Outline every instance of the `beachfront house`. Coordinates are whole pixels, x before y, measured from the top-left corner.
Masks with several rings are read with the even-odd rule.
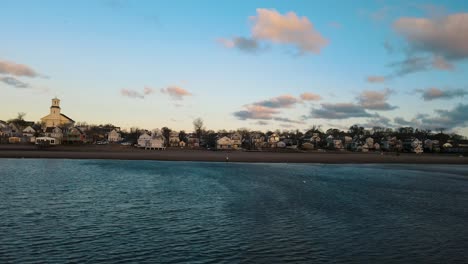
[[[242,136],[238,133],[237,132],[232,134],[231,133],[231,137],[230,135],[232,149],[240,149],[242,145]]]
[[[353,138],[349,136],[345,136],[344,139],[344,148],[348,150],[352,149],[352,146]]]
[[[265,138],[262,134],[258,132],[255,132],[250,134],[250,143],[251,149],[261,149],[265,144]]]
[[[179,136],[179,132],[175,131],[171,131],[169,135],[169,146],[172,147],[179,147],[181,142]]]
[[[58,145],[59,143],[55,138],[49,137],[37,137],[35,141],[35,144],[41,146]]]
[[[311,138],[310,139],[310,143],[314,145],[312,146],[315,148],[317,148],[321,141],[320,134],[318,133],[313,133]]]
[[[159,131],[155,131],[151,137],[151,138],[149,141],[149,145],[145,146],[145,149],[151,149],[164,150],[165,148],[165,138]]]
[[[343,141],[339,139],[334,139],[333,142],[334,149],[340,150],[344,150],[344,148]]]
[[[198,148],[200,145],[200,141],[198,137],[197,138],[196,134],[189,134],[187,140],[187,146],[190,148]]]
[[[367,139],[366,137],[365,144],[369,150],[374,149],[374,139],[370,137],[368,137]]]
[[[412,142],[411,144],[412,148],[412,152],[417,153],[415,154],[420,154],[424,152],[423,147],[422,141],[418,140],[420,139],[415,138]]]
[[[271,148],[276,148],[277,144],[280,140],[279,134],[278,136],[276,133],[271,134],[268,138],[268,146]]]
[[[86,142],[86,134],[77,127],[73,127],[68,129],[67,129],[63,139],[62,142],[66,144],[82,144]]]
[[[141,135],[140,135],[137,141],[138,147],[145,147],[150,146],[150,144],[151,136],[147,133],[145,132]]]
[[[22,132],[18,125],[14,123],[8,123],[9,130],[9,134],[7,134],[11,137],[20,137],[22,136]]]
[[[24,137],[33,137],[36,132],[36,130],[31,126],[29,126],[24,129],[22,131]]]
[[[56,145],[59,144],[61,144],[63,137],[63,132],[61,128],[57,127],[47,127],[44,133],[46,137],[50,137],[56,139]]]
[[[228,150],[232,149],[232,141],[230,137],[224,136],[216,141],[216,149],[221,150]]]
[[[114,129],[108,133],[108,142],[118,142],[122,140],[121,134],[116,130],[118,129]]]
[[[330,148],[334,148],[334,139],[333,135],[329,135],[329,137],[328,135],[326,139],[327,147]]]

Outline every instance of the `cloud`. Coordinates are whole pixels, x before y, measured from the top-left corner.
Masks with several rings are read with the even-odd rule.
[[[395,117],[394,119],[394,123],[395,123],[400,126],[414,126],[415,124],[415,120],[409,121],[408,121],[401,117]]]
[[[6,76],[8,77],[0,77],[0,81],[16,88],[28,88],[30,87],[29,84],[23,82],[15,78]]]
[[[266,100],[258,102],[253,103],[253,105],[261,106],[271,108],[289,108],[299,102],[299,100],[293,96],[289,95],[282,95],[277,97],[276,97]]]
[[[147,86],[145,86],[143,92],[144,95],[148,95],[153,93],[156,91],[152,88]]]
[[[218,39],[226,48],[235,48],[252,53],[258,51],[260,47],[259,41],[284,45],[293,45],[297,50],[299,55],[310,53],[318,54],[328,44],[328,40],[323,37],[314,27],[307,17],[299,17],[293,12],[289,12],[284,15],[273,9],[264,9],[260,8],[256,10],[257,15],[248,17],[252,24],[250,38],[242,37],[235,37],[232,39]]]
[[[273,119],[273,120],[286,123],[299,124],[305,124],[305,122],[303,121],[293,120],[288,118],[280,117],[276,117],[274,118]]]
[[[468,57],[468,13],[459,13],[441,17],[427,18],[418,18],[406,17],[400,18],[394,22],[393,27],[397,33],[403,36],[413,51],[429,52],[430,54],[441,56],[448,60],[453,60],[464,59]]]
[[[393,126],[391,123],[391,119],[388,118],[384,116],[376,115],[375,116],[367,120],[366,123],[358,124],[356,125],[361,126],[367,128],[379,127],[383,127],[388,128]]]
[[[161,92],[169,95],[172,99],[177,100],[181,100],[185,97],[187,96],[191,96],[192,94],[186,90],[180,87],[176,86],[171,86],[164,89],[163,87],[161,90]]]
[[[132,98],[137,98],[144,99],[145,97],[146,96],[154,93],[155,91],[154,89],[148,86],[145,86],[142,92],[137,91],[135,90],[127,89],[123,89],[119,92],[121,92],[121,95]]]
[[[328,103],[323,103],[319,109],[312,109],[310,117],[314,118],[331,119],[343,119],[363,117],[372,117],[373,115],[365,111],[365,110],[362,106],[351,103],[338,103],[334,104]]]
[[[242,51],[250,53],[255,53],[259,51],[261,49],[259,44],[257,40],[249,38],[239,37],[235,37],[231,40],[232,39],[226,39],[222,38],[218,39],[218,43],[219,41],[224,47],[229,48],[236,48]]]
[[[395,62],[388,65],[396,70],[395,71],[394,75],[397,76],[403,76],[412,73],[429,70],[432,66],[432,62],[429,57],[415,56],[410,56],[399,62]]]
[[[357,98],[358,101],[360,105],[361,106],[366,109],[377,110],[383,110],[381,111],[389,110],[393,110],[397,108],[396,106],[392,106],[386,102],[391,94],[393,93],[393,91],[387,88],[382,91],[371,91],[367,90],[362,92]]]
[[[34,77],[38,76],[38,73],[28,66],[23,64],[17,64],[13,62],[11,62],[0,60],[0,73],[5,74],[7,74],[17,76]]]
[[[302,94],[301,93],[300,98],[304,101],[317,101],[322,99],[322,97],[320,95],[312,93],[307,92]]]
[[[144,97],[144,95],[143,94],[138,92],[134,90],[124,89],[121,90],[121,95],[132,98],[138,98],[143,99]]]
[[[468,91],[463,89],[446,89],[444,90],[433,87],[434,88],[421,89],[417,89],[416,92],[419,92],[424,100],[425,101],[429,101],[437,99],[452,99],[458,97],[463,97],[466,95],[468,95]]]
[[[278,110],[263,106],[257,105],[246,105],[248,106],[244,106],[248,109],[236,112],[234,114],[237,118],[241,120],[252,119],[260,119],[269,120],[273,118],[273,115],[279,113],[279,111]]]
[[[253,124],[264,126],[269,124],[269,123],[265,121],[260,120],[256,122]]]
[[[273,9],[263,9],[259,8],[257,11],[257,15],[249,18],[253,22],[252,35],[254,39],[270,41],[274,43],[295,45],[300,54],[307,53],[319,53],[322,48],[328,44],[328,41],[319,32],[315,30],[313,24],[305,17],[299,17],[293,12],[289,12],[284,15]]]
[[[423,118],[421,121],[424,126],[432,129],[441,128],[452,129],[456,127],[468,127],[468,104],[459,104],[451,110],[434,110],[439,116],[433,117]]]
[[[385,77],[383,76],[368,76],[367,78],[367,82],[372,83],[381,83],[385,81]]]
[[[449,62],[442,57],[440,56],[434,56],[432,63],[432,66],[437,69],[442,70],[452,70],[455,68],[454,65]]]
[[[260,101],[249,104],[244,106],[245,110],[238,111],[232,114],[236,117],[241,120],[252,119],[273,120],[281,122],[285,122],[299,124],[303,124],[303,122],[294,120],[288,118],[280,117],[276,117],[273,115],[279,114],[281,109],[286,108],[290,108],[301,101],[297,98],[291,95],[283,95],[275,97],[266,100]]]

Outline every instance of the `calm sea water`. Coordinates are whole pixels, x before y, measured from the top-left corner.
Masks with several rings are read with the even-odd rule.
[[[153,263],[317,263],[321,262],[344,263],[457,263],[468,262],[468,166],[346,165],[254,164],[137,161],[69,160],[40,160],[0,159],[0,263],[61,263],[65,262],[112,263],[144,262]]]

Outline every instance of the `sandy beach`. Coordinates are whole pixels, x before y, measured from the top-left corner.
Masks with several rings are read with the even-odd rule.
[[[168,150],[147,150],[124,146],[115,145],[101,146],[97,145],[77,146],[59,146],[46,149],[38,149],[34,146],[26,145],[0,145],[0,158],[42,158],[65,159],[107,159],[130,160],[153,160],[176,161],[197,161],[226,162],[226,156],[232,162],[288,163],[328,163],[332,164],[349,163],[365,164],[368,163],[390,163],[413,164],[468,164],[468,157],[461,157],[457,155],[449,154],[431,154],[427,153],[419,155],[408,153],[403,153],[399,156],[394,153],[385,153],[382,155],[378,153],[328,152],[293,152],[289,153],[279,152],[218,151],[200,150],[166,149]]]

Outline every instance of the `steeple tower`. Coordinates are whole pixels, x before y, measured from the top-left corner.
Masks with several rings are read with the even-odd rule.
[[[56,115],[60,115],[60,109],[61,111],[60,104],[60,100],[56,97],[52,99],[52,106],[50,108],[50,114]]]

